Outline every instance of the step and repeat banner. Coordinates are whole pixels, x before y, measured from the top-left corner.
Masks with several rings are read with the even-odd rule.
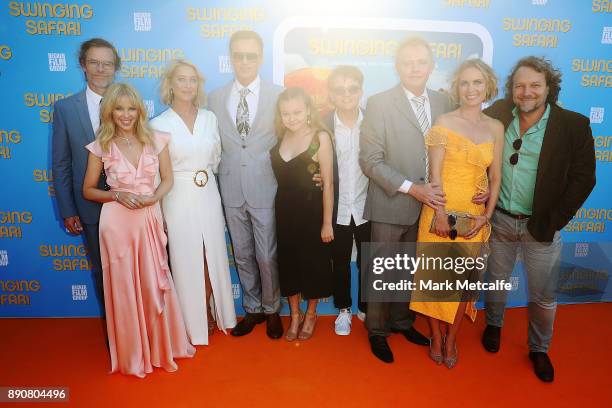
[[[141,92],[151,118],[167,108],[159,101],[159,79],[169,61],[184,57],[194,62],[205,75],[207,92],[233,80],[228,50],[228,39],[235,30],[254,29],[262,35],[265,45],[261,77],[286,86],[302,86],[311,93],[322,111],[330,110],[326,93],[326,77],[334,66],[341,64],[357,65],[365,74],[364,98],[397,84],[393,58],[398,43],[408,35],[420,35],[430,43],[437,63],[429,85],[435,89],[447,89],[449,73],[466,58],[479,57],[492,65],[500,80],[500,95],[512,64],[526,55],[546,56],[564,73],[559,103],[590,118],[597,154],[597,187],[562,233],[565,242],[564,259],[578,266],[572,259],[589,258],[588,264],[569,268],[560,291],[560,302],[612,301],[612,292],[606,267],[612,254],[606,243],[612,239],[612,182],[612,0],[471,0],[335,1],[311,0],[304,2],[289,0],[250,1],[146,0],[67,0],[63,1],[2,1],[0,8],[0,178],[0,317],[99,316],[89,263],[82,239],[65,233],[54,198],[50,145],[54,102],[82,90],[86,83],[76,55],[81,42],[93,37],[102,37],[114,43],[123,62],[115,80],[131,83]],[[523,274],[520,262],[512,278],[515,289],[510,296],[510,306],[525,305],[524,285],[518,285]],[[231,269],[237,313],[242,313],[240,286],[233,263]],[[320,313],[334,313],[333,304],[328,298],[320,307]],[[356,297],[357,280],[353,269],[354,302]]]

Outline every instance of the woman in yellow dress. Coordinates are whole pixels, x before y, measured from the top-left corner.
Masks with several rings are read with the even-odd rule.
[[[502,123],[484,114],[481,108],[483,103],[494,98],[497,93],[497,80],[491,67],[478,59],[469,59],[460,65],[452,77],[451,93],[459,104],[458,109],[440,116],[426,136],[429,160],[429,182],[441,184],[446,196],[446,206],[434,209],[423,205],[419,226],[417,256],[422,254],[429,258],[456,259],[460,256],[476,259],[482,252],[482,243],[487,242],[490,232],[489,220],[493,214],[499,193],[501,178],[501,166],[504,132]],[[451,369],[457,362],[456,335],[464,314],[468,314],[474,321],[475,317],[474,300],[466,300],[466,294],[454,287],[445,292],[428,289],[419,291],[420,281],[442,282],[446,280],[455,284],[471,275],[471,280],[479,274],[477,268],[459,268],[460,263],[455,263],[451,270],[435,269],[433,262],[429,269],[420,268],[416,271],[415,280],[418,288],[412,294],[411,309],[428,317],[432,335],[430,343],[430,356],[438,365],[443,363]],[[489,195],[486,205],[473,202],[473,197],[488,191]],[[458,227],[467,225],[469,231]]]

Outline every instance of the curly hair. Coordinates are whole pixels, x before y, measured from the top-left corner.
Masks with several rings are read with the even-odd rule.
[[[546,102],[552,104],[556,104],[561,89],[562,75],[560,71],[552,65],[551,61],[544,58],[545,57],[528,56],[519,60],[512,70],[507,79],[505,86],[507,99],[512,99],[513,91],[513,83],[514,77],[519,68],[524,67],[528,67],[539,73],[543,73],[545,75],[546,85],[550,88]]]

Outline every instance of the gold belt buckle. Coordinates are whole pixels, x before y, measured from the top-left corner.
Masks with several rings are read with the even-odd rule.
[[[199,187],[203,187],[207,184],[208,180],[208,174],[206,170],[199,170],[195,172],[193,179],[195,185]]]

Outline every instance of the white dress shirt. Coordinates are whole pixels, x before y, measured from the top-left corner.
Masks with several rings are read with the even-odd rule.
[[[255,118],[257,111],[261,80],[258,75],[246,88],[248,88],[250,92],[247,94],[246,99],[248,105],[249,115],[249,124],[252,126],[254,118]],[[235,80],[227,103],[227,108],[231,118],[233,119],[233,123],[236,123],[237,108],[240,101],[240,91],[245,87]]]
[[[368,179],[361,170],[358,160],[359,156],[359,149],[360,125],[363,119],[363,116],[360,110],[357,121],[351,129],[343,123],[335,112],[334,115],[334,134],[338,167],[339,183],[337,224],[346,226],[350,225],[351,216],[357,226],[367,222],[363,217],[364,208],[365,204],[368,186]]]
[[[418,96],[425,96],[424,106],[426,115],[429,123],[430,127],[433,125],[431,121],[431,107],[426,87],[422,95],[415,95],[411,92],[405,88],[403,88],[415,116],[418,117],[417,108],[417,104],[412,99]],[[404,193],[408,193],[413,183],[412,181],[406,179],[399,188],[398,191]]]
[[[101,101],[103,97],[92,90],[87,85],[86,92],[86,98],[88,111],[90,120],[95,134],[99,128],[100,122],[100,107]]]

